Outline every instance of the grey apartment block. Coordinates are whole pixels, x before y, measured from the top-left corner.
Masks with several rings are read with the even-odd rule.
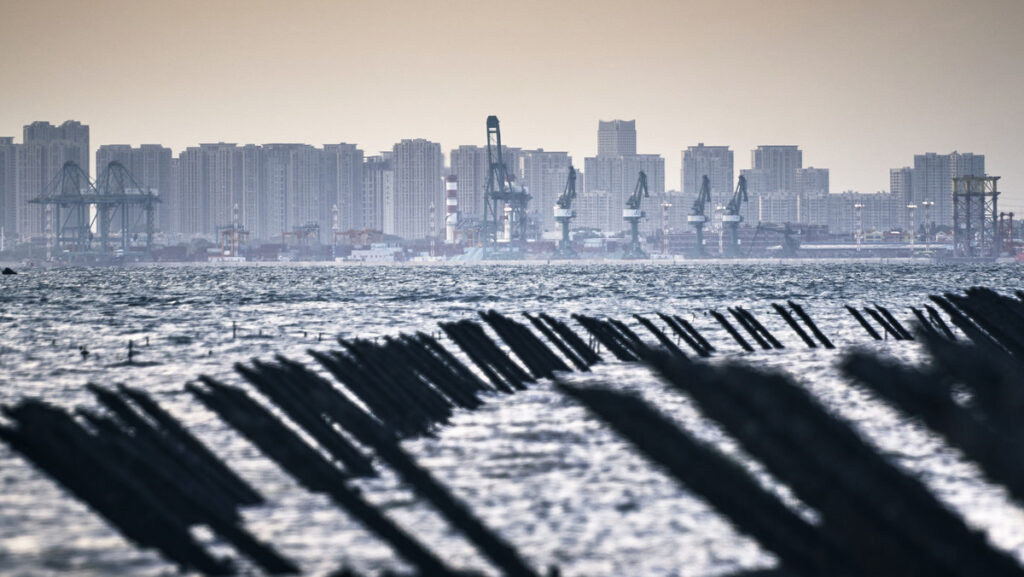
[[[898,199],[903,208],[900,212],[899,227],[904,229],[908,224],[908,213],[906,207],[913,203],[913,168],[908,167],[890,169],[890,186],[889,191],[894,197]]]
[[[215,240],[218,228],[235,224],[245,204],[243,199],[242,150],[235,143],[216,143],[205,143],[195,147],[190,147],[180,153],[178,159],[178,166],[173,172],[180,181],[172,188],[176,196],[170,221],[177,224],[177,230],[172,225],[172,234],[184,241],[195,236]]]
[[[553,212],[553,207],[564,189],[568,176],[568,170],[572,160],[567,152],[546,151],[542,149],[521,151],[519,159],[520,163],[518,172],[521,176],[521,183],[526,186],[532,197],[527,210],[533,220],[539,224],[542,231],[552,231],[556,229]]]
[[[827,224],[827,220],[818,208],[819,204],[811,200],[829,195],[830,181],[829,169],[809,167],[795,170],[793,186],[795,195],[797,199],[797,222],[811,224]]]
[[[362,172],[362,200],[361,205],[363,209],[362,223],[365,228],[394,234],[392,227],[385,230],[385,221],[390,222],[389,227],[394,225],[394,208],[393,204],[394,192],[394,175],[391,165],[392,151],[385,151],[379,155],[366,157]]]
[[[626,225],[620,216],[626,200],[634,192],[640,170],[646,173],[649,192],[653,198],[662,197],[665,191],[664,158],[655,154],[636,154],[636,134],[635,121],[612,120],[599,122],[598,137],[598,156],[583,159],[585,176],[583,191],[589,193],[601,191],[608,194],[607,203],[609,214],[597,220],[604,223],[603,231],[611,233],[626,230]],[[649,218],[641,223],[641,232],[649,233],[661,225]],[[647,200],[643,206],[650,207],[651,200]]]
[[[927,153],[915,155],[911,181],[912,203],[920,207],[925,200],[934,203],[931,209],[931,219],[938,225],[951,226],[953,221],[952,178],[973,175],[982,177],[985,173],[984,155],[954,152],[950,154]]]
[[[154,224],[156,231],[168,233],[171,229],[171,213],[176,205],[171,184],[172,179],[171,168],[172,151],[168,148],[157,144],[146,144],[136,147],[125,145],[102,145],[96,151],[96,168],[98,175],[102,175],[111,162],[118,162],[128,170],[142,189],[156,195],[160,201],[154,208]],[[129,216],[132,226],[144,223],[144,212],[139,208]]]
[[[829,204],[829,230],[831,234],[851,235],[857,231],[857,205],[860,205],[862,231],[867,232],[879,231],[884,232],[898,227],[903,205],[902,199],[890,192],[877,192],[872,194],[858,193],[847,191],[840,194],[832,194],[827,197]]]
[[[340,143],[323,146],[322,173],[322,184],[323,190],[320,198],[319,219],[322,234],[335,229],[334,216],[337,212],[337,229],[341,231],[366,228],[363,192],[363,174],[364,152],[353,144]]]
[[[703,176],[708,176],[711,188],[712,207],[727,205],[735,190],[734,177],[734,153],[726,146],[706,146],[701,142],[696,146],[691,146],[682,152],[681,189],[684,194],[696,199],[702,185]],[[713,227],[720,220],[720,213],[712,210],[710,216]],[[686,208],[692,209],[692,204]]]
[[[458,177],[458,191],[459,211],[464,218],[482,218],[484,213],[484,197],[489,175],[489,163],[486,146],[463,145],[449,151],[450,174]],[[523,177],[520,166],[523,152],[520,148],[514,148],[502,145],[502,160],[510,177],[519,180]],[[528,209],[533,210],[533,204]]]
[[[631,156],[637,154],[637,137],[635,120],[613,120],[611,121],[599,121],[598,136],[598,157],[606,157]]]
[[[393,145],[392,167],[394,172],[393,223],[385,223],[386,228],[390,227],[396,235],[406,239],[423,239],[432,234],[442,234],[444,230],[444,196],[442,179],[444,162],[440,144],[422,139],[407,139]]]
[[[802,168],[802,152],[796,145],[762,145],[751,151],[751,168],[767,171],[767,180],[764,184],[765,189],[757,192],[793,192],[794,186],[795,170]]]
[[[19,145],[15,144],[12,137],[0,137],[0,225],[3,229],[4,239],[16,237],[17,225],[15,204],[16,198],[16,159]]]
[[[46,228],[44,220],[45,210],[41,205],[30,204],[29,201],[44,195],[47,188],[60,172],[65,162],[72,161],[78,164],[87,174],[91,174],[90,167],[89,127],[77,121],[67,121],[58,126],[42,121],[38,121],[23,127],[23,143],[15,147],[15,160],[16,182],[13,202],[14,206],[16,235],[25,240],[32,238],[41,239]]]

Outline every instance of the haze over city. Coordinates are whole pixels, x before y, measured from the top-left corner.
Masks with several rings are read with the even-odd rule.
[[[1017,31],[1024,18],[1024,7],[1014,0],[981,2],[721,3],[661,2],[520,2],[502,9],[488,2],[216,2],[18,2],[2,1],[0,73],[0,135],[16,135],[33,120],[78,120],[91,126],[91,145],[159,143],[178,151],[201,142],[351,142],[371,154],[407,137],[439,141],[445,153],[461,144],[484,144],[483,120],[489,113],[501,116],[505,142],[512,146],[567,151],[578,160],[596,153],[596,121],[616,118],[637,119],[638,152],[664,155],[667,188],[677,188],[681,150],[700,142],[736,150],[736,171],[749,166],[748,151],[762,144],[798,144],[804,152],[804,165],[831,169],[831,192],[889,190],[889,168],[911,164],[914,154],[960,150],[985,154],[988,173],[1001,176],[1002,207],[1021,207],[1023,117],[1016,99],[1024,87],[1023,41]]]
[[[842,576],[1024,577],[1024,282],[1024,0],[0,0],[0,574],[370,577],[779,577]]]

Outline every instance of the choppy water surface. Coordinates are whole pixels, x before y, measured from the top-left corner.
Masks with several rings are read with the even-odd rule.
[[[838,378],[832,366],[840,353],[805,349],[767,305],[787,297],[801,302],[840,348],[869,345],[908,359],[919,357],[913,343],[871,343],[841,305],[878,302],[907,318],[906,306],[923,304],[926,294],[982,284],[1002,291],[1021,288],[1019,267],[988,265],[799,264],[724,265],[320,266],[167,267],[161,268],[32,270],[0,279],[0,403],[34,395],[64,405],[92,402],[83,384],[124,382],[147,389],[268,498],[268,505],[246,511],[247,527],[313,574],[324,574],[345,563],[365,571],[398,566],[389,551],[326,500],[302,489],[181,390],[184,382],[204,372],[241,385],[230,369],[233,363],[280,353],[305,360],[306,349],[328,349],[335,336],[370,337],[420,330],[435,332],[438,321],[471,317],[486,307],[510,314],[543,311],[567,321],[572,312],[628,318],[632,313],[673,312],[689,318],[726,352],[738,349],[703,311],[743,304],[791,347],[785,351],[734,355],[792,372],[836,412],[849,419],[894,459],[923,478],[940,496],[1001,545],[1024,559],[1024,516],[999,487],[985,483],[976,469],[919,427]],[[524,394],[493,399],[480,411],[460,414],[437,437],[405,443],[421,462],[539,567],[558,564],[566,575],[716,575],[774,564],[772,556],[735,530],[709,507],[638,456],[619,438],[543,382]],[[153,552],[139,551],[9,449],[0,444],[0,574],[171,574],[175,571]],[[368,497],[456,566],[487,569],[487,565],[427,507],[389,476],[361,483]],[[607,383],[639,393],[703,438],[744,459],[735,446],[684,397],[668,392],[644,368],[606,361],[589,376],[573,375],[570,380]],[[121,366],[133,339],[146,366]],[[769,486],[772,479],[749,463]]]

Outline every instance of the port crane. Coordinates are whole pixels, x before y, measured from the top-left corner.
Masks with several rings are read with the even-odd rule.
[[[142,186],[121,162],[108,163],[94,184],[83,169],[73,161],[68,161],[44,189],[41,196],[28,200],[29,203],[44,205],[57,229],[48,235],[68,261],[88,262],[128,254],[132,230],[144,227],[147,253],[152,250],[155,228],[154,211],[160,200],[152,189]],[[115,230],[120,238],[120,248],[114,246]]]
[[[639,221],[646,216],[641,209],[642,198],[649,197],[647,178],[644,171],[639,171],[638,180],[633,193],[626,201],[626,207],[623,211],[623,217],[630,225],[630,244],[622,257],[626,259],[643,259],[649,257],[641,248],[639,229]]]
[[[571,221],[575,216],[575,212],[570,208],[576,195],[576,171],[570,163],[565,189],[558,198],[554,210],[554,219],[560,224],[562,233],[560,242],[553,256],[554,258],[571,259],[577,256],[571,245],[570,234],[570,227]]]
[[[484,231],[486,242],[492,250],[496,250],[502,219],[506,219],[507,233],[506,237],[511,253],[518,253],[510,256],[520,256],[525,249],[527,226],[526,208],[531,197],[525,187],[518,185],[510,175],[502,157],[501,133],[497,116],[491,115],[486,119],[487,136],[488,179],[484,197]]]
[[[707,221],[706,209],[711,203],[710,181],[707,175],[703,175],[702,182],[700,190],[691,210],[691,214],[687,216],[687,222],[695,228],[697,240],[695,254],[703,257],[705,253],[704,249],[703,228]]]
[[[725,257],[739,257],[739,225],[744,220],[740,212],[742,203],[748,201],[747,187],[745,177],[741,175],[738,180],[737,187],[733,196],[729,203],[727,204],[725,213],[722,218],[723,223],[723,227],[728,233],[728,241],[725,247]]]

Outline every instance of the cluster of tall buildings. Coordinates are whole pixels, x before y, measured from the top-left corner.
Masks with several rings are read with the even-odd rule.
[[[315,227],[322,243],[332,243],[332,232],[366,228],[412,240],[443,234],[445,217],[444,177],[455,174],[459,180],[460,217],[470,222],[483,216],[483,194],[488,176],[488,160],[485,146],[461,146],[450,151],[451,166],[446,166],[441,144],[422,139],[407,139],[376,155],[367,155],[355,144],[339,143],[319,147],[290,143],[253,144],[211,143],[186,148],[177,155],[162,145],[102,145],[96,151],[96,167],[101,173],[110,162],[119,162],[135,176],[137,182],[160,198],[155,215],[156,227],[168,244],[200,237],[214,239],[220,227],[242,226],[253,240],[282,242],[284,236],[302,228]],[[41,121],[25,127],[23,143],[15,143],[13,138],[0,138],[0,222],[8,239],[39,240],[46,231],[44,208],[27,201],[48,194],[48,186],[68,159],[89,173],[89,128],[74,121],[57,127]],[[531,216],[539,226],[554,229],[550,208],[564,187],[570,161],[568,153],[505,147],[502,153],[510,174],[532,191]]]
[[[564,189],[568,176],[568,170],[572,159],[567,152],[549,151],[542,149],[526,149],[503,146],[501,153],[510,177],[527,188],[532,197],[528,207],[530,218],[540,230],[554,230],[555,225],[551,208]],[[486,146],[462,145],[450,151],[448,173],[458,178],[458,205],[461,219],[467,222],[482,219],[484,212],[484,193],[489,175]]]
[[[913,166],[890,169],[890,191],[904,207],[911,206],[930,206],[933,221],[940,225],[951,225],[953,221],[952,179],[964,176],[985,176],[985,159],[984,155],[955,152],[948,154],[930,153],[915,155]],[[905,215],[902,222],[907,223]],[[925,205],[926,201],[934,205]],[[923,222],[918,218],[917,223]]]
[[[253,144],[211,143],[186,148],[177,155],[162,145],[104,145],[95,150],[97,172],[116,160],[133,173],[138,183],[159,197],[154,223],[167,244],[201,237],[213,239],[220,227],[245,226],[253,240],[274,242],[301,228],[318,230],[321,243],[333,243],[332,232],[366,228],[412,240],[445,234],[445,177],[457,177],[460,220],[470,226],[482,218],[488,174],[487,147],[468,144],[449,150],[447,166],[440,143],[409,138],[376,155],[368,155],[355,144],[341,143],[318,146],[290,143]],[[914,165],[890,170],[890,192],[830,194],[828,168],[803,167],[803,152],[794,145],[765,145],[751,151],[750,168],[738,170],[747,182],[748,199],[741,212],[747,222],[827,224],[832,233],[851,233],[857,227],[854,207],[858,204],[864,230],[906,228],[912,218],[908,205],[928,209],[918,212],[917,224],[952,225],[952,177],[984,174],[984,155],[965,153],[915,155]],[[644,202],[648,215],[645,232],[663,227],[682,230],[706,174],[712,190],[711,227],[716,226],[736,187],[734,153],[729,147],[700,144],[683,149],[680,190],[666,190],[663,156],[638,153],[635,120],[600,121],[597,156],[585,158],[578,173],[575,228],[589,228],[611,233],[623,230],[622,207],[635,188],[639,171],[645,171],[651,199]],[[39,239],[47,229],[43,207],[28,201],[43,195],[66,161],[73,161],[89,172],[89,127],[73,120],[57,126],[39,121],[24,127],[22,143],[0,137],[0,224],[7,239]],[[510,175],[529,190],[532,197],[528,211],[536,234],[557,230],[551,209],[564,188],[572,159],[567,152],[503,147],[502,156]]]
[[[792,145],[757,146],[751,153],[751,168],[738,171],[747,182],[748,200],[740,211],[746,222],[796,223],[826,225],[832,234],[853,233],[859,225],[865,230],[907,229],[911,224],[947,227],[953,224],[952,180],[956,177],[985,175],[984,155],[954,152],[949,154],[930,153],[915,155],[913,167],[894,168],[890,172],[890,190],[871,193],[844,192],[830,195],[829,169],[803,166],[802,150]],[[722,210],[735,192],[733,152],[726,146],[706,146],[702,143],[682,151],[682,193],[676,201],[685,204],[687,209],[696,198],[704,174],[709,177],[715,213],[710,215],[712,225],[720,221]],[[858,210],[862,221],[857,222]]]
[[[635,120],[599,121],[597,156],[584,158],[583,183],[583,193],[579,200],[578,219],[575,226],[598,229],[607,232],[620,231],[627,228],[622,218],[622,211],[626,201],[634,192],[637,185],[639,171],[646,172],[648,190],[653,199],[648,206],[654,206],[665,194],[665,180],[664,159],[658,154],[637,154],[637,138]],[[655,227],[650,219],[641,225],[641,230],[648,232]]]
[[[22,143],[15,143],[13,137],[0,137],[0,224],[6,237],[25,238],[42,235],[45,230],[42,206],[28,202],[41,195],[67,161],[74,161],[87,172],[91,153],[89,141],[89,127],[75,121],[67,121],[57,127],[47,122],[35,122],[24,127]]]

